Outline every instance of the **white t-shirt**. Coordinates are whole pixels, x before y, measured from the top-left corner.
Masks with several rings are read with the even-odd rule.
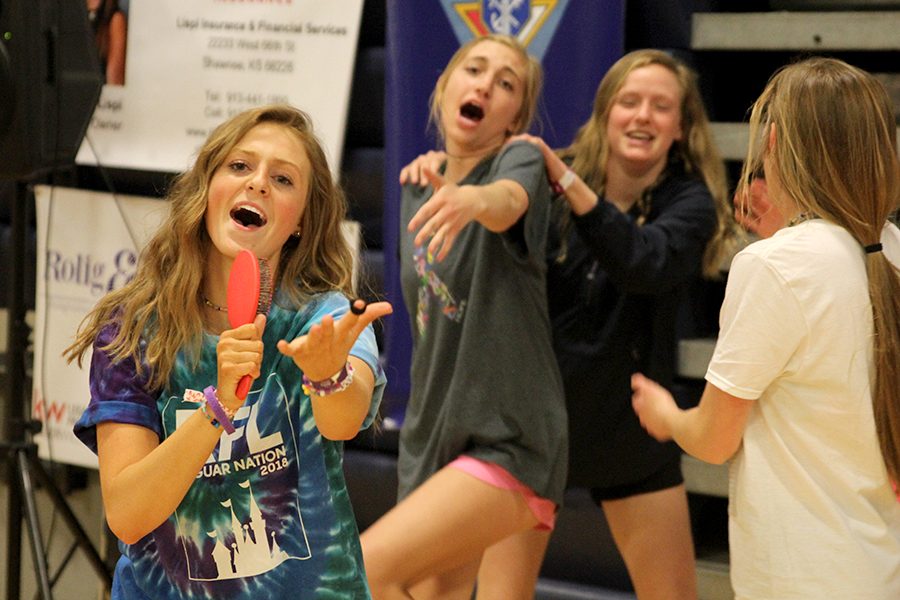
[[[705,379],[718,388],[741,399],[759,399],[749,416],[741,447],[730,467],[729,528],[732,582],[738,599],[860,599],[897,600],[900,596],[900,504],[893,493],[878,445],[871,399],[873,328],[863,249],[844,229],[818,219],[783,229],[769,239],[752,244],[734,258],[720,317],[720,336]],[[900,264],[900,230],[889,224],[881,235],[885,253],[894,264]]]

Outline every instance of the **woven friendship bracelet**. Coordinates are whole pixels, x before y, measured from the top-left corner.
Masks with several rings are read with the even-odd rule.
[[[328,379],[317,381],[311,381],[305,373],[302,377],[302,390],[309,396],[317,396],[322,397],[346,390],[351,384],[353,380],[354,369],[351,363],[347,361],[342,369],[337,373]]]
[[[234,433],[235,429],[230,416],[217,397],[215,386],[209,386],[202,391],[206,400],[204,407],[208,407],[211,412],[214,419],[209,417],[209,413],[205,410],[202,411],[210,420],[215,425],[220,424],[225,431],[230,434]]]

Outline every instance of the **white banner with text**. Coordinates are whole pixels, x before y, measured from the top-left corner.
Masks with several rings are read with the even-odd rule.
[[[89,398],[88,370],[90,355],[86,355],[83,369],[65,362],[61,354],[74,340],[75,332],[82,319],[104,294],[127,283],[134,275],[139,251],[166,216],[167,204],[159,199],[118,195],[60,187],[36,186],[35,193],[37,228],[37,257],[32,408],[32,416],[43,423],[42,431],[36,438],[41,458],[63,463],[96,468],[96,456],[73,435],[72,428],[87,405]]]
[[[123,85],[105,85],[77,158],[79,164],[179,173],[187,168],[210,131],[225,119],[247,108],[277,102],[286,102],[309,113],[327,153],[334,174],[339,170],[363,0],[165,0],[130,0],[127,9],[127,39]]]

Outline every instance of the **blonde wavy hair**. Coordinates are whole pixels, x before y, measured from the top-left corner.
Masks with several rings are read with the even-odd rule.
[[[493,33],[484,36],[473,38],[463,45],[455,52],[437,80],[429,101],[430,110],[429,123],[436,127],[441,138],[444,139],[444,133],[441,121],[441,106],[444,94],[450,75],[465,58],[473,47],[485,41],[492,41],[503,45],[515,51],[521,58],[526,67],[522,103],[512,128],[507,132],[508,137],[528,130],[535,116],[543,82],[543,70],[540,62],[528,53],[526,49],[517,38],[508,35]]]
[[[752,109],[750,144],[742,178],[742,182],[749,182],[766,156],[775,171],[785,198],[803,212],[815,215],[845,228],[862,247],[878,243],[888,218],[900,205],[900,162],[897,151],[896,126],[892,103],[882,84],[869,73],[836,59],[816,57],[784,67],[773,76]],[[895,482],[900,481],[900,271],[890,263],[882,252],[864,254],[873,316],[875,373],[872,399],[879,442],[888,473]],[[774,129],[776,143],[771,151],[767,148],[770,132]]]
[[[669,152],[669,162],[674,158],[680,159],[686,172],[702,179],[713,197],[717,215],[717,227],[704,252],[702,271],[707,278],[719,276],[723,260],[730,254],[739,235],[734,219],[723,161],[713,141],[709,122],[699,89],[695,73],[679,60],[661,50],[643,49],[628,53],[613,64],[599,84],[590,118],[578,131],[571,145],[557,153],[563,158],[571,161],[571,168],[593,189],[601,193],[605,188],[609,147],[607,127],[610,113],[616,97],[629,75],[635,70],[652,65],[659,65],[674,73],[682,94],[680,110],[681,118],[682,140],[674,142]]]
[[[133,359],[140,374],[145,363],[150,369],[149,388],[158,389],[165,386],[179,350],[185,350],[190,360],[198,361],[202,330],[202,286],[204,270],[212,245],[204,220],[210,181],[229,153],[250,130],[262,123],[275,123],[292,132],[305,148],[311,167],[307,202],[298,239],[292,236],[283,246],[274,285],[296,307],[317,293],[336,289],[352,296],[352,254],[340,228],[346,213],[346,201],[340,188],[334,183],[325,154],[306,113],[287,105],[270,105],[245,111],[218,126],[210,135],[201,149],[192,168],[175,179],[167,196],[170,207],[168,217],[143,250],[133,279],[123,287],[104,296],[80,324],[74,343],[64,351],[65,359],[79,364],[101,330],[111,322],[119,324],[118,334],[105,350],[117,361],[128,358]]]

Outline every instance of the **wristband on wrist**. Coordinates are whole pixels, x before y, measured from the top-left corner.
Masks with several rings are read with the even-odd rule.
[[[346,390],[351,384],[353,380],[354,369],[351,363],[347,361],[341,370],[330,378],[318,381],[311,381],[305,373],[302,375],[302,390],[309,396],[317,396],[322,397]]]
[[[229,414],[229,412],[220,402],[216,394],[216,388],[213,386],[208,386],[203,391],[206,402],[200,407],[203,413],[211,422],[216,427],[221,426],[227,433],[231,434],[235,432],[235,428],[232,422],[233,414]]]
[[[564,174],[560,177],[558,181],[551,181],[551,187],[556,194],[561,195],[569,188],[576,179],[576,175],[574,171],[568,168],[567,168]]]

